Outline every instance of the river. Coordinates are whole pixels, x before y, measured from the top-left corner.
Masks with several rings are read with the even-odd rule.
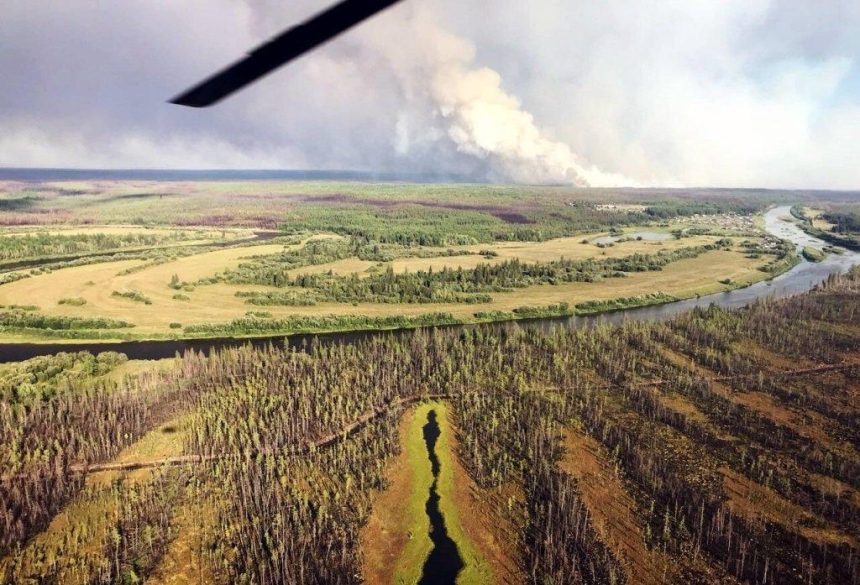
[[[586,327],[601,323],[618,324],[625,320],[664,320],[695,307],[706,307],[713,304],[723,307],[739,307],[761,298],[779,298],[806,292],[832,274],[847,272],[853,264],[860,264],[860,254],[845,249],[842,254],[829,254],[823,262],[813,263],[802,259],[799,264],[787,272],[771,280],[760,282],[745,288],[664,304],[583,317],[566,317],[503,322],[484,325],[453,325],[446,328],[493,327],[498,329],[520,327],[538,327],[547,329],[558,326]],[[110,343],[94,343],[0,344],[0,363],[15,362],[43,355],[51,355],[61,352],[89,351],[94,353],[113,351],[124,353],[131,359],[157,359],[173,357],[190,349],[207,354],[213,350],[247,344],[262,346],[270,344],[301,349],[316,338],[324,342],[349,343],[372,336],[409,334],[411,330],[391,331],[364,331],[283,336],[247,339],[227,338],[196,340],[165,340]],[[769,210],[764,217],[766,230],[773,235],[793,242],[799,251],[809,244],[823,249],[826,243],[803,232],[790,218],[790,206],[782,206]]]

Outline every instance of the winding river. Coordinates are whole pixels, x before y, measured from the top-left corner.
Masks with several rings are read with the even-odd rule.
[[[829,254],[823,262],[813,263],[803,260],[791,270],[771,280],[757,283],[745,288],[654,306],[644,307],[591,316],[551,318],[495,323],[487,325],[453,325],[444,327],[493,327],[499,329],[518,327],[531,327],[550,328],[561,325],[572,327],[588,327],[599,323],[616,324],[628,319],[643,320],[663,320],[696,307],[706,307],[713,304],[723,307],[740,307],[757,299],[769,297],[779,298],[806,292],[832,274],[845,273],[853,264],[860,264],[860,253],[845,250],[842,254]],[[199,340],[164,340],[111,343],[92,343],[0,344],[0,363],[15,362],[43,355],[51,355],[61,352],[88,351],[92,352],[115,351],[124,353],[131,359],[154,359],[169,358],[189,350],[206,353],[222,348],[251,344],[255,346],[275,345],[302,349],[314,338],[326,342],[349,343],[372,336],[408,334],[411,330],[365,331],[295,335],[258,338],[222,338]],[[790,206],[781,206],[770,210],[763,216],[768,233],[795,243],[799,252],[804,246],[825,247],[826,243],[803,232],[790,218]]]

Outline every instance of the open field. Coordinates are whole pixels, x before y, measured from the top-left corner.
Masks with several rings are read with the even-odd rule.
[[[395,260],[391,264],[395,272],[426,270],[432,269],[437,271],[447,267],[453,269],[462,268],[467,269],[474,268],[480,264],[493,264],[515,259],[524,262],[545,262],[563,259],[597,259],[626,256],[633,254],[649,254],[656,251],[677,249],[686,246],[693,246],[712,243],[720,238],[713,236],[697,236],[681,239],[671,239],[663,242],[645,241],[630,241],[618,243],[610,247],[601,248],[590,242],[604,234],[594,233],[575,237],[559,238],[541,242],[507,242],[487,245],[469,246],[463,248],[469,255],[429,258],[407,258]],[[496,255],[485,257],[480,254],[488,250]]]
[[[456,582],[850,584],[860,583],[860,456],[856,423],[860,393],[860,269],[803,295],[735,310],[700,309],[664,322],[642,322],[583,330],[493,332],[485,329],[374,337],[348,345],[307,347],[304,351],[240,348],[155,362],[129,362],[110,354],[98,360],[84,353],[39,359],[0,367],[0,477],[0,581],[208,583],[415,583],[449,566],[451,559],[437,554],[427,499],[434,479],[431,452],[439,459],[437,491],[444,528],[463,561]],[[433,412],[440,433],[431,447],[426,430]]]
[[[530,286],[511,292],[495,293],[491,302],[475,306],[456,303],[412,304],[398,305],[367,303],[320,303],[307,307],[288,307],[270,306],[258,309],[236,296],[236,292],[277,290],[272,287],[220,284],[197,286],[191,291],[175,290],[167,287],[174,273],[187,282],[203,278],[236,265],[251,254],[275,253],[284,248],[279,245],[263,245],[250,248],[239,248],[199,254],[127,274],[122,271],[141,266],[141,261],[116,262],[69,268],[0,286],[0,305],[33,304],[44,314],[82,318],[103,317],[128,321],[135,325],[131,333],[137,336],[158,336],[172,333],[169,324],[221,323],[242,317],[249,311],[264,310],[275,317],[283,317],[321,314],[383,316],[396,312],[402,315],[420,315],[432,311],[445,311],[468,322],[476,311],[508,311],[525,306],[541,306],[563,302],[574,304],[585,301],[611,299],[658,291],[681,298],[712,293],[763,279],[768,275],[758,269],[763,265],[761,260],[747,258],[738,251],[713,251],[696,258],[678,261],[657,272],[640,272],[600,282],[584,282]],[[113,295],[114,291],[137,291],[152,304],[147,304]],[[346,274],[365,265],[358,261],[338,261]],[[61,299],[82,299],[86,302],[78,307],[60,303]],[[323,271],[333,270],[333,265],[326,265]],[[730,278],[731,285],[719,283]]]
[[[672,262],[660,271],[632,272],[624,278],[599,279],[595,282],[563,282],[552,285],[519,285],[512,290],[492,293],[479,306],[457,302],[409,303],[396,304],[361,301],[333,302],[323,299],[301,306],[270,304],[259,308],[237,294],[303,293],[301,288],[205,281],[248,263],[256,256],[272,257],[303,245],[263,244],[198,252],[173,258],[109,261],[57,269],[0,285],[0,306],[31,306],[40,315],[76,319],[101,318],[129,323],[134,327],[114,331],[116,338],[139,338],[181,335],[181,327],[202,324],[216,324],[242,318],[250,311],[263,312],[280,319],[310,315],[360,316],[421,315],[433,312],[447,312],[462,321],[470,321],[476,311],[510,311],[519,307],[604,300],[658,292],[681,298],[733,288],[769,277],[762,269],[769,259],[751,258],[735,244],[731,251],[715,250]],[[283,271],[287,278],[296,279],[306,275],[365,278],[392,269],[396,273],[440,272],[443,268],[470,270],[516,261],[538,265],[555,262],[622,260],[629,257],[658,254],[711,245],[720,240],[715,236],[696,236],[662,242],[628,241],[603,248],[581,242],[583,238],[565,238],[534,243],[502,243],[462,248],[468,255],[421,258],[410,257],[386,262],[374,262],[353,257]],[[21,339],[15,330],[6,329],[6,337]],[[422,253],[439,254],[439,248],[422,248]],[[180,284],[172,287],[175,278]]]

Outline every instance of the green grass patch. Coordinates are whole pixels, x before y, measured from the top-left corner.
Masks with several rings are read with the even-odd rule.
[[[424,563],[432,550],[432,543],[429,537],[430,525],[425,506],[433,480],[432,472],[422,428],[427,422],[428,413],[435,410],[441,434],[435,446],[436,454],[440,462],[440,471],[437,488],[440,499],[439,505],[449,537],[455,542],[465,565],[456,582],[461,585],[489,583],[494,582],[492,571],[488,563],[480,556],[463,531],[460,518],[460,512],[455,505],[454,492],[455,488],[453,459],[454,455],[449,439],[452,432],[448,419],[448,409],[446,403],[435,401],[419,405],[415,410],[407,431],[406,448],[410,471],[413,475],[412,489],[408,501],[404,503],[403,512],[410,519],[409,530],[412,535],[400,557],[396,562],[395,583],[414,584],[420,580]]]
[[[805,259],[810,262],[819,262],[823,261],[826,257],[826,255],[823,251],[809,246],[805,246],[802,251],[802,254]]]

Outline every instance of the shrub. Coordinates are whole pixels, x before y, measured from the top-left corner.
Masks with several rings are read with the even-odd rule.
[[[131,291],[124,292],[112,291],[112,297],[123,298],[136,302],[139,302],[147,305],[151,305],[152,303],[151,299],[142,294],[140,291],[133,290]]]
[[[87,304],[87,300],[80,297],[76,297],[74,298],[64,298],[59,300],[58,303],[59,305],[82,306]]]

